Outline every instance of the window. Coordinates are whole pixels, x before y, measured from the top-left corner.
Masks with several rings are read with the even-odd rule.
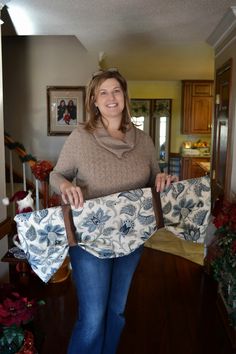
[[[149,134],[152,138],[155,145],[157,154],[157,158],[163,170],[168,166],[169,156],[169,142],[170,132],[171,110],[171,99],[131,99],[131,109],[132,121],[136,124],[138,128],[143,130]]]

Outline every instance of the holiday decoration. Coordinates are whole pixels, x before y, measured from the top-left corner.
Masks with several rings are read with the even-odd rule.
[[[0,353],[5,354],[35,354],[38,352],[35,347],[33,333],[29,329],[32,322],[37,311],[38,306],[44,304],[44,301],[37,301],[34,299],[29,299],[25,296],[21,296],[10,284],[0,285]]]
[[[30,191],[17,191],[10,199],[8,198],[4,198],[2,201],[5,206],[9,205],[11,201],[16,203],[16,214],[29,212],[34,210],[34,201],[32,197],[32,192]]]
[[[32,166],[31,167],[33,173],[36,179],[41,180],[39,181],[44,181],[48,180],[49,175],[53,168],[53,166],[51,162],[44,160],[40,161],[38,161]]]
[[[31,167],[35,164],[36,160],[36,158],[30,154],[27,154],[27,153],[24,146],[20,143],[13,140],[10,135],[5,132],[4,135],[4,142],[7,147],[11,150],[16,150],[21,161],[22,162],[28,162]]]
[[[218,204],[213,212],[215,217],[214,222],[216,228],[215,236],[211,245],[209,246],[215,251],[209,253],[207,257],[208,264],[210,263],[213,273],[214,278],[218,281],[219,286],[219,290],[222,295],[227,307],[228,312],[233,326],[236,328],[236,203],[231,203],[223,202]]]

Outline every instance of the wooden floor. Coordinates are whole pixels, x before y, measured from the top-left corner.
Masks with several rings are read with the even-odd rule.
[[[234,354],[216,307],[216,285],[203,270],[201,266],[169,254],[146,248],[133,280],[129,295],[126,312],[126,326],[121,338],[118,354]],[[76,315],[76,303],[74,287],[70,279],[60,283],[45,285],[41,283],[32,281],[30,288],[32,293],[37,293],[38,298],[45,299],[46,305],[40,309],[37,325],[38,332],[43,334],[44,339],[39,354],[66,354],[67,345]]]

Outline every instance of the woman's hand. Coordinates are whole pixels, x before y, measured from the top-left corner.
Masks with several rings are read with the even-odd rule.
[[[165,173],[158,173],[156,176],[155,183],[157,193],[158,192],[163,192],[165,188],[167,188],[172,182],[176,182],[180,179],[177,178],[179,177],[174,175],[169,175]]]
[[[60,185],[60,189],[63,202],[67,204],[68,203],[75,207],[76,208],[82,208],[83,206],[84,200],[82,192],[80,187],[76,186],[74,186],[71,182],[67,181],[65,182],[64,182]]]

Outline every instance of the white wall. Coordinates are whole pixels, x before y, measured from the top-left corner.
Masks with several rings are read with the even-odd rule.
[[[3,39],[3,58],[4,92],[5,122],[5,130],[12,135],[15,140],[23,143],[28,153],[30,153],[38,159],[46,159],[55,162],[64,141],[66,137],[54,136],[47,136],[47,111],[46,86],[86,86],[87,83],[93,72],[97,70],[97,55],[93,56],[89,55],[76,38],[71,36],[52,36],[40,37],[15,37]]]

